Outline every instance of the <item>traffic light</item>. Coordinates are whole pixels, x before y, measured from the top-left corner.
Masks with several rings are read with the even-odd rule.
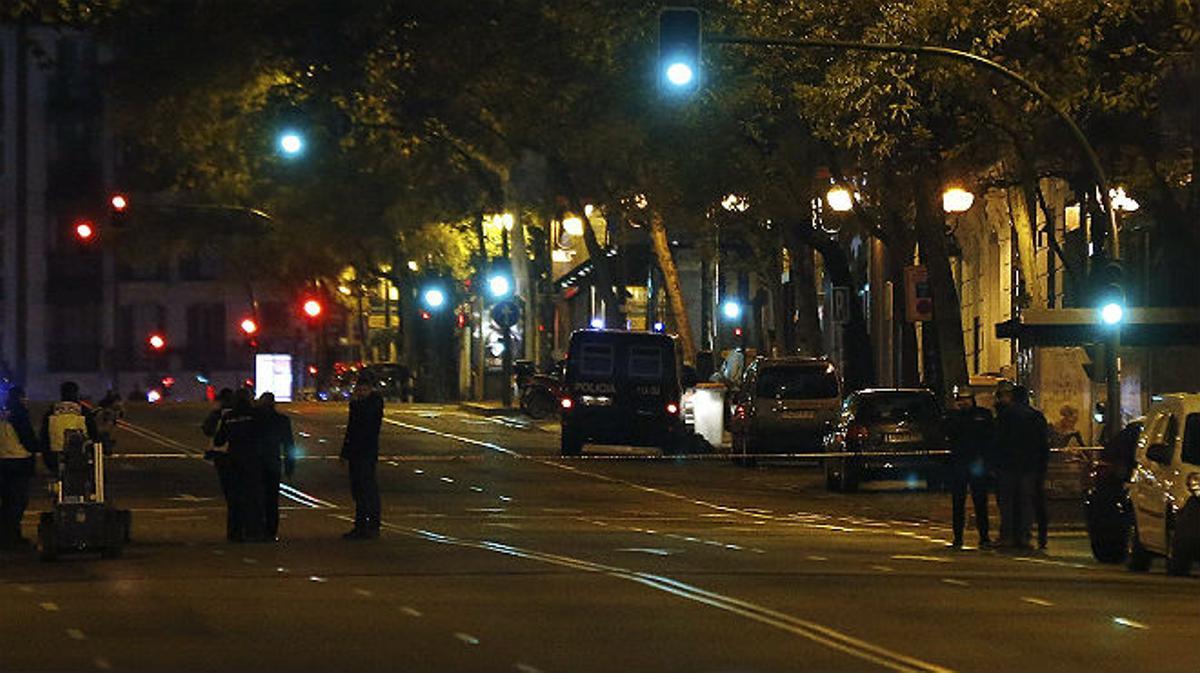
[[[243,334],[244,339],[247,346],[252,349],[256,349],[258,346],[257,336],[259,329],[257,322],[251,317],[247,317],[241,321],[239,326]]]
[[[701,16],[699,10],[692,8],[665,8],[659,14],[659,56],[658,63],[660,88],[664,94],[672,96],[692,96],[699,90],[701,79]]]
[[[92,220],[85,218],[80,218],[73,223],[72,230],[75,237],[78,242],[84,244],[89,244],[96,240],[98,234],[98,230],[95,224]]]
[[[166,348],[167,343],[165,338],[162,334],[155,332],[156,333],[151,333],[147,340],[147,344],[153,352],[160,353]]]
[[[110,196],[109,203],[109,219],[111,224],[116,228],[124,226],[130,203],[128,197],[121,193],[115,193]]]
[[[323,314],[323,306],[321,302],[314,298],[308,298],[303,303],[301,307],[303,314],[310,320],[316,320]]]
[[[1125,310],[1124,277],[1123,269],[1120,263],[1116,261],[1107,260],[1094,263],[1091,278],[1091,283],[1093,294],[1093,304],[1096,308],[1100,322],[1108,326],[1114,326],[1123,323]]]
[[[423,305],[429,310],[439,310],[445,305],[446,299],[445,293],[442,289],[435,287],[428,287],[422,294]]]

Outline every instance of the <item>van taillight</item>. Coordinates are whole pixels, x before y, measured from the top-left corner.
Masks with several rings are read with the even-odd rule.
[[[678,413],[679,409],[678,405],[674,402],[669,402],[666,406],[666,410],[668,414],[674,415]]]
[[[569,410],[573,408],[574,404],[573,400],[569,397],[565,397],[561,399],[560,403],[563,410]]]

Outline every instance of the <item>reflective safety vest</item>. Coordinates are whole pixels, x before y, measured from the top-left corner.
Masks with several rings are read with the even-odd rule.
[[[78,431],[87,437],[87,426],[82,407],[79,403],[64,401],[55,404],[49,419],[49,447],[51,451],[60,452],[64,449],[66,433],[70,431]]]
[[[6,411],[0,411],[0,459],[23,459],[32,456],[22,443],[18,434],[14,427],[8,420],[8,416]]]

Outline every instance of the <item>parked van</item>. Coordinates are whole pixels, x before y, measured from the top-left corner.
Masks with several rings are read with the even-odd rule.
[[[694,372],[684,366],[674,337],[659,333],[606,330],[581,330],[574,333],[570,340],[561,406],[562,420],[561,454],[566,456],[579,455],[586,443],[661,447],[664,453],[673,453],[684,431],[681,399],[685,384],[694,383]]]
[[[837,418],[842,402],[842,391],[840,379],[832,362],[822,358],[798,357],[760,358],[756,359],[747,367],[739,391],[734,395],[730,424],[735,459],[752,463],[754,454],[761,453],[815,452],[821,449],[824,434]]]

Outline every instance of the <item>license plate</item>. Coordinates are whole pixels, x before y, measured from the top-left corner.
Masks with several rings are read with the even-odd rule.
[[[884,443],[905,443],[918,441],[921,437],[914,433],[886,433],[884,436]]]
[[[801,410],[799,411],[791,411],[783,412],[782,417],[788,419],[810,420],[815,418],[815,411],[807,411]]]

